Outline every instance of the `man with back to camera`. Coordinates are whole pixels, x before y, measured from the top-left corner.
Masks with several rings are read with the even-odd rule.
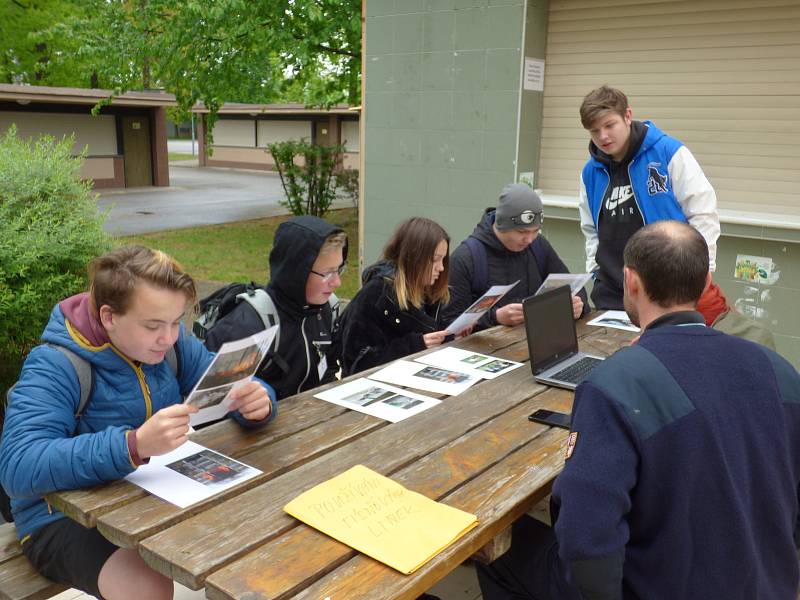
[[[664,221],[643,227],[631,237],[624,254],[624,306],[632,321],[644,330],[636,345],[623,349],[599,365],[576,391],[564,470],[554,483],[551,508],[554,530],[526,516],[514,525],[511,550],[489,566],[477,566],[484,600],[531,598],[687,600],[710,598],[796,600],[800,578],[796,547],[800,489],[800,378],[795,368],[771,349],[706,327],[695,306],[709,280],[707,244],[695,229],[677,221]]]
[[[509,284],[519,280],[518,284],[478,321],[477,330],[500,324],[510,326],[518,325],[523,322],[522,300],[535,293],[549,274],[570,272],[551,245],[540,233],[543,220],[543,204],[536,192],[524,183],[508,184],[501,192],[497,208],[487,208],[482,218],[471,235],[455,249],[450,259],[450,284],[451,302],[443,309],[443,322],[450,323],[492,286]],[[579,318],[588,308],[586,292],[582,290],[578,295],[572,297],[574,318]],[[479,281],[479,265],[484,269],[485,281]]]
[[[721,232],[715,192],[692,153],[679,141],[665,134],[650,121],[634,121],[626,95],[618,89],[602,86],[587,94],[580,107],[581,123],[591,136],[589,147],[590,157],[581,174],[579,211],[586,248],[587,272],[595,272],[595,279],[591,297],[594,305],[600,309],[622,309],[623,289],[622,271],[624,247],[630,237],[644,225],[661,220],[676,220],[687,222],[702,234],[708,245],[711,272],[716,268],[716,242]],[[709,292],[713,293],[717,286],[709,286]]]

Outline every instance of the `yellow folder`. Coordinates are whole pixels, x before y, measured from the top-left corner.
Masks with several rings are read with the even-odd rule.
[[[357,465],[345,472],[308,490],[287,504],[283,509],[294,517],[361,552],[406,574],[413,572],[454,541],[478,524],[477,516],[434,501],[403,486],[361,465]]]

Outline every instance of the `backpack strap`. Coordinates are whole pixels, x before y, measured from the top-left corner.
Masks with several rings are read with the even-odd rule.
[[[488,288],[488,261],[484,244],[471,235],[466,238],[464,242],[468,248],[472,257],[473,267],[473,275],[471,283],[471,290],[474,297],[478,298],[485,293]]]
[[[81,415],[85,408],[91,396],[94,385],[94,370],[88,361],[66,347],[51,343],[47,343],[46,345],[62,353],[69,361],[72,365],[76,373],[79,386],[79,403],[75,415],[76,419],[80,419]]]
[[[535,259],[542,281],[547,277],[548,273],[546,273],[546,258],[544,254],[544,248],[539,235],[529,246],[528,249]]]
[[[237,295],[237,299],[247,302],[259,315],[265,328],[268,328],[278,324],[278,329],[272,346],[277,350],[280,340],[280,319],[275,305],[273,300],[267,291],[261,288],[257,288]]]

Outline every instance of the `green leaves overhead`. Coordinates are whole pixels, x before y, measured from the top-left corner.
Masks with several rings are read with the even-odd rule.
[[[246,102],[259,103],[289,101],[326,107],[339,102],[360,103],[361,0],[13,0],[1,9],[0,78],[9,81],[82,87],[105,87],[119,92],[137,89],[162,88],[175,94],[183,112],[200,99],[213,111],[224,102]],[[5,35],[12,22],[17,23],[15,37]]]

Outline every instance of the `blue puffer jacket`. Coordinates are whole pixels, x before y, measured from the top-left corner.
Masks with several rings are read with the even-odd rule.
[[[74,367],[60,351],[45,345],[34,348],[26,360],[7,409],[0,448],[0,481],[11,498],[17,532],[21,540],[46,524],[65,516],[47,505],[42,496],[53,491],[88,487],[122,478],[135,469],[128,450],[125,432],[138,427],[160,409],[182,401],[182,396],[188,394],[214,357],[197,339],[187,334],[182,327],[175,347],[179,363],[177,379],[165,360],[156,365],[136,364],[120,353],[109,342],[94,346],[63,313],[61,305],[56,305],[42,336],[42,342],[64,346],[89,361],[93,368],[94,381],[92,395],[79,421],[75,416],[79,404],[80,388]],[[235,419],[247,427],[264,425],[275,413],[274,391],[264,383],[273,401],[272,415],[263,421],[251,422],[234,412]]]

